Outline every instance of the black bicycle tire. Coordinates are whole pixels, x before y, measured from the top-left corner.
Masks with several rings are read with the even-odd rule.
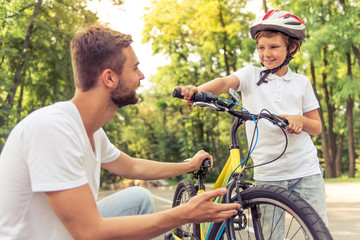
[[[332,237],[329,231],[320,217],[312,207],[296,193],[292,192],[287,189],[278,186],[268,185],[261,185],[257,186],[251,187],[241,192],[241,195],[243,203],[243,207],[245,210],[250,208],[252,206],[256,206],[263,203],[272,204],[280,206],[286,210],[294,211],[291,216],[298,220],[303,222],[304,226],[304,231],[311,234],[312,239],[317,240],[331,240]],[[223,235],[227,235],[227,234],[223,227],[225,223],[218,223],[213,226],[218,229],[217,234],[211,239],[227,239],[219,237],[219,234]],[[231,201],[236,202],[238,197],[234,196]]]
[[[172,207],[175,207],[183,203],[181,200],[185,192],[189,198],[184,200],[188,201],[191,198],[197,195],[197,189],[193,183],[193,182],[187,179],[183,179],[178,184],[174,194],[173,202]],[[191,226],[193,234],[192,238],[190,239],[200,239],[200,229],[199,224],[198,224],[189,223],[185,225]],[[175,233],[177,233],[184,232],[182,228],[184,225],[181,226],[175,229]]]

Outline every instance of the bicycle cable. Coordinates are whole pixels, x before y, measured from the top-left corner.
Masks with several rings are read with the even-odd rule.
[[[285,144],[283,152],[277,157],[274,159],[264,163],[252,166],[246,166],[243,168],[247,169],[263,166],[271,163],[277,160],[283,156],[287,148],[288,142],[287,134],[286,133],[284,129],[280,127],[279,127],[282,131],[285,137]],[[260,116],[263,111],[266,111],[269,115],[273,116],[273,114],[269,111],[266,109],[262,109],[258,117]]]
[[[259,135],[258,132],[258,127],[257,123],[260,119],[261,113],[265,111],[271,116],[275,119],[274,114],[273,114],[269,111],[266,109],[262,109],[258,115],[256,121],[254,117],[247,109],[240,105],[234,102],[224,99],[219,99],[219,100],[233,104],[243,109],[250,115],[253,120],[255,124],[254,131],[252,135],[252,139],[249,146],[249,150],[247,155],[233,171],[230,175],[228,181],[226,182],[229,182],[232,177],[233,173],[241,166],[245,163],[245,165],[250,157],[250,156],[254,150],[257,144]],[[264,163],[252,166],[244,166],[244,170],[257,167],[263,166],[267,164],[269,164],[277,160],[284,155],[285,152],[287,148],[288,143],[288,139],[284,129],[280,127],[285,137],[285,144],[283,152],[277,157],[274,159]],[[254,145],[254,139],[256,133],[256,139]]]
[[[244,107],[240,105],[235,102],[230,101],[225,99],[218,99],[235,105],[243,109],[250,115],[253,120],[255,124],[253,136],[252,135],[252,140],[250,144],[248,154],[244,159],[233,171],[230,175],[228,180],[227,181],[228,184],[229,182],[232,177],[234,173],[244,162],[248,160],[251,154],[254,150],[257,144],[258,140],[258,130],[257,121],[251,113]],[[255,145],[254,142],[254,137],[256,133],[256,136]],[[259,118],[260,115],[259,114],[257,118]],[[254,144],[254,146],[252,145]]]

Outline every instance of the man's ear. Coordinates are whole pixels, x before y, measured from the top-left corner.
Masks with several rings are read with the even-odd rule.
[[[107,87],[112,89],[116,87],[117,76],[116,75],[111,69],[106,69],[102,71],[100,75],[101,82]]]

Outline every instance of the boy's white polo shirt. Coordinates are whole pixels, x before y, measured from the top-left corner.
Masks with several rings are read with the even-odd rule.
[[[315,96],[310,81],[306,76],[292,72],[289,67],[287,72],[284,76],[280,77],[274,74],[269,74],[267,78],[268,83],[262,83],[259,87],[256,83],[260,78],[260,72],[265,69],[252,66],[247,66],[233,73],[240,81],[238,91],[242,91],[242,103],[245,108],[252,113],[257,114],[266,109],[272,113],[278,115],[284,114],[291,115],[300,115],[318,108],[319,104]],[[284,155],[279,159],[273,162],[254,169],[254,179],[264,181],[276,181],[292,179],[308,176],[321,173],[319,162],[317,155],[317,151],[309,134],[303,131],[301,134],[287,134],[288,140],[288,146]],[[256,147],[251,156],[255,165],[261,164],[273,160],[281,154],[285,145],[285,138],[282,131],[276,126],[266,120],[260,120],[258,124],[259,135]],[[248,141],[250,144],[254,130],[254,123],[249,121],[246,124],[246,130]]]

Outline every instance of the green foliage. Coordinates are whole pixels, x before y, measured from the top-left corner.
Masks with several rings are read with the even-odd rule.
[[[147,42],[151,41],[154,53],[161,53],[171,57],[173,67],[183,65],[193,72],[199,74],[193,77],[188,84],[202,83],[224,72],[234,71],[241,63],[240,55],[248,57],[252,55],[254,47],[246,43],[242,44],[242,41],[248,41],[249,34],[248,32],[249,24],[254,18],[253,14],[242,11],[247,1],[205,1],[197,0],[175,1],[177,0],[167,1],[162,0],[153,2],[148,14],[144,17],[145,25],[143,32],[143,42]],[[178,82],[183,84],[183,80]]]
[[[247,1],[203,1],[199,0],[191,1],[153,1],[148,13],[145,17],[145,27],[143,31],[143,42],[151,42],[154,53],[162,53],[171,59],[171,63],[158,69],[158,73],[153,78],[152,97],[157,97],[156,104],[162,109],[173,109],[183,115],[183,119],[167,114],[168,122],[170,117],[178,119],[181,124],[177,126],[182,133],[177,136],[181,145],[180,154],[189,154],[199,147],[209,149],[212,154],[219,153],[223,162],[226,158],[227,151],[222,152],[228,141],[228,126],[220,129],[219,126],[230,123],[229,119],[196,109],[189,110],[163,96],[171,93],[172,88],[178,85],[199,85],[219,76],[227,75],[246,64],[259,62],[254,59],[255,43],[248,35],[249,27],[255,15],[242,11]],[[273,7],[292,11],[306,21],[308,38],[304,43],[300,52],[291,63],[291,68],[296,72],[307,75],[311,80],[316,80],[317,92],[324,110],[325,127],[331,129],[337,135],[346,133],[345,113],[347,99],[352,98],[358,103],[359,81],[354,80],[354,76],[359,76],[359,66],[356,58],[351,49],[353,45],[359,47],[359,12],[359,7],[355,1],[346,1],[346,13],[340,2],[335,2],[322,0],[296,1],[275,1],[270,1]],[[334,124],[329,126],[328,120],[330,116],[327,111],[328,106],[334,106],[335,110]],[[352,77],[349,76],[346,55],[351,52]],[[313,137],[320,153],[322,159],[321,137]],[[347,152],[344,146],[343,161],[343,172],[347,170],[346,164]],[[315,79],[311,74],[309,66],[312,61],[315,66]],[[326,81],[329,100],[325,98],[323,81]],[[356,120],[359,113],[358,109],[354,109],[354,115]],[[246,145],[242,145],[243,154],[246,155]],[[355,129],[358,129],[358,121],[355,121]],[[216,144],[210,143],[213,136]],[[359,142],[355,145],[359,149]]]
[[[170,64],[159,68],[157,74],[150,80],[154,83],[150,93],[145,92],[145,101],[154,101],[162,114],[166,114],[166,121],[160,119],[165,136],[157,141],[161,145],[164,140],[167,148],[173,144],[178,146],[172,154],[176,158],[170,159],[166,154],[164,160],[177,161],[190,157],[201,149],[211,152],[215,158],[217,169],[219,171],[227,158],[228,154],[229,137],[228,135],[232,120],[224,114],[220,114],[213,111],[196,108],[189,110],[182,101],[170,98],[174,86],[191,85],[199,85],[219,76],[231,73],[243,65],[243,61],[251,62],[255,49],[255,41],[249,38],[249,26],[254,18],[254,14],[243,11],[246,1],[214,1],[190,0],[178,1],[174,0],[168,1],[161,0],[154,1],[148,10],[148,14],[144,16],[145,22],[145,27],[143,31],[143,42],[151,42],[154,53],[162,53],[171,59]],[[242,141],[245,150],[247,145],[243,136]],[[159,155],[159,160],[163,161],[163,156]],[[171,139],[167,138],[167,134],[171,134]]]
[[[199,85],[217,77],[230,74],[246,64],[259,64],[255,54],[255,41],[249,37],[249,28],[256,15],[246,11],[246,1],[223,0],[153,0],[144,18],[143,43],[151,42],[154,54],[163,54],[170,60],[169,64],[158,68],[157,73],[151,77],[151,88],[143,90],[138,104],[120,109],[113,119],[103,127],[114,145],[131,156],[173,162],[178,162],[192,156],[202,148],[214,155],[216,172],[208,177],[215,178],[228,156],[229,132],[232,121],[231,116],[199,108],[188,109],[183,100],[171,98],[173,87],[184,85]],[[54,102],[71,98],[74,92],[69,46],[70,39],[79,29],[97,22],[97,16],[86,8],[86,0],[43,1],[38,14],[34,20],[34,26],[24,58],[21,59],[24,42],[34,9],[36,1],[17,0],[19,1],[1,1],[0,6],[0,145],[2,147],[9,132],[14,125],[31,111]],[[349,98],[354,99],[354,132],[358,163],[359,149],[359,90],[360,62],[353,49],[360,48],[360,6],[356,0],[345,0],[345,10],[340,1],[317,0],[297,1],[267,0],[272,7],[292,11],[304,19],[307,27],[307,38],[290,66],[296,72],[307,75],[315,84],[323,111],[326,130],[331,127],[337,137],[347,134],[346,111],[346,103]],[[21,81],[16,90],[14,104],[9,104],[7,98],[11,93],[17,67],[22,60]],[[347,140],[345,140],[342,155],[342,172],[348,171],[348,162]],[[241,129],[239,135],[243,157],[248,153],[244,129]],[[102,183],[112,183],[121,179],[105,171],[102,174]],[[320,159],[324,159],[321,136],[316,136],[314,141],[319,151]],[[334,107],[334,124],[330,125],[328,119],[329,115],[328,106]],[[350,54],[352,76],[350,75],[346,55]],[[315,80],[311,74],[310,63],[315,65]],[[327,102],[323,84],[326,82],[329,98]],[[121,4],[123,0],[112,0],[117,4]],[[252,178],[250,170],[247,177]],[[229,98],[224,93],[223,98]]]
[[[1,56],[1,66],[0,75],[2,80],[0,85],[1,91],[0,99],[1,109],[0,119],[1,123],[0,137],[2,146],[11,128],[26,115],[32,111],[38,108],[60,100],[65,100],[71,98],[74,92],[69,44],[71,39],[76,32],[87,25],[95,23],[97,19],[96,15],[86,9],[86,0],[81,0],[45,1],[41,4],[37,15],[32,18],[36,3],[22,0],[18,1],[2,1],[0,10],[1,12],[1,48],[0,52]],[[16,86],[15,81],[15,74],[18,70],[20,65],[20,70],[21,80]],[[28,33],[29,39],[28,48],[24,49],[24,44]],[[9,95],[13,96],[15,101],[9,104],[7,97]],[[13,95],[10,88],[18,86],[14,96]],[[29,27],[33,23],[33,27],[31,32],[29,32]]]
[[[75,33],[87,26],[96,23],[98,19],[95,13],[87,10],[87,0],[80,0],[42,1],[38,13],[33,17],[35,6],[39,1],[31,1],[20,0],[16,1],[1,1],[0,6],[0,106],[0,148],[1,150],[10,131],[17,122],[34,110],[61,100],[68,100],[73,96],[74,90],[69,44]],[[16,85],[14,79],[19,65],[21,78],[14,95],[11,89]],[[29,46],[24,50],[27,34],[29,35]],[[8,95],[15,97],[13,103],[9,103]],[[32,32],[28,32],[30,24],[33,24]],[[108,177],[110,182],[113,176]],[[107,178],[106,173],[102,173]]]

